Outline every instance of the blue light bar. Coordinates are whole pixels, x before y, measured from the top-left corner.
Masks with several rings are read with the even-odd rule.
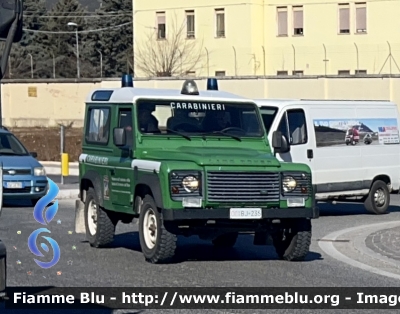
[[[207,81],[207,90],[219,91],[218,90],[218,84],[217,79],[213,78],[209,78]]]
[[[125,74],[124,76],[123,74],[122,81],[122,87],[133,87],[133,79],[131,75],[127,74]]]

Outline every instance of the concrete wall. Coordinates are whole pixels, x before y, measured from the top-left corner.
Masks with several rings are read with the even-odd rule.
[[[5,80],[2,85],[2,105],[3,125],[13,127],[48,126],[56,126],[60,123],[67,124],[73,123],[73,127],[81,127],[83,122],[84,104],[87,95],[91,90],[103,87],[120,87],[120,80],[95,80],[83,81],[78,83],[72,80],[48,82],[36,81],[9,81]],[[355,99],[378,100],[392,100],[400,105],[400,76],[391,77],[385,76],[374,77],[370,76],[361,78],[355,77],[304,77],[300,78],[290,77],[275,77],[245,77],[233,78],[225,77],[219,79],[219,89],[246,97],[253,98],[297,98],[320,99]],[[180,89],[185,78],[172,78],[174,79],[138,80],[134,82],[135,87],[158,88],[169,88]],[[196,79],[199,89],[206,89],[206,78]]]

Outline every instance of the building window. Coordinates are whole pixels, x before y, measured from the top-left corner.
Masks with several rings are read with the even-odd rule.
[[[280,76],[284,76],[288,75],[288,71],[277,71],[277,75]]]
[[[339,33],[342,34],[349,34],[350,32],[350,14],[349,4],[339,4]]]
[[[366,22],[367,19],[366,14],[366,3],[356,3],[356,33],[366,33],[367,29]]]
[[[157,38],[160,39],[165,39],[166,37],[166,23],[165,12],[157,12]]]
[[[295,70],[297,71],[292,71],[292,75],[295,75],[300,76],[304,75],[304,72],[300,70]]]
[[[287,36],[288,34],[288,22],[287,7],[278,7],[277,10],[278,29],[278,36]]]
[[[304,34],[303,27],[303,6],[294,6],[293,9],[293,19],[294,35],[302,35]]]
[[[349,75],[350,75],[350,71],[348,70],[339,70],[338,73],[338,75],[346,75],[344,76]]]
[[[195,17],[194,10],[189,10],[191,11],[186,11],[187,30],[187,38],[194,38],[195,36]]]
[[[363,75],[366,75],[367,74],[367,70],[356,70],[355,73],[357,75],[361,75],[359,74]]]
[[[224,9],[217,9],[215,10],[216,18],[216,37],[225,37],[225,14]]]
[[[216,71],[215,74],[215,76],[225,76],[225,71]]]

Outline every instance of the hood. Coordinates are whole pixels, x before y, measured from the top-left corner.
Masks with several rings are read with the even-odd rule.
[[[200,147],[202,148],[186,147],[183,146],[173,150],[167,149],[162,149],[148,150],[146,154],[146,159],[149,158],[155,160],[163,160],[184,161],[193,162],[200,166],[236,165],[251,166],[255,166],[280,167],[280,163],[273,155],[258,151],[258,150],[234,148],[225,148],[223,149],[211,147]]]
[[[1,156],[0,154],[0,161],[3,165],[3,169],[16,168],[14,169],[21,168],[25,168],[42,167],[42,166],[36,159],[29,155],[21,156]]]

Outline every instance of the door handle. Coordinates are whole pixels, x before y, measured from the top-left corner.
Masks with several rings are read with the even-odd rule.
[[[312,149],[308,149],[307,152],[307,157],[308,159],[312,159],[313,157],[313,150]]]

